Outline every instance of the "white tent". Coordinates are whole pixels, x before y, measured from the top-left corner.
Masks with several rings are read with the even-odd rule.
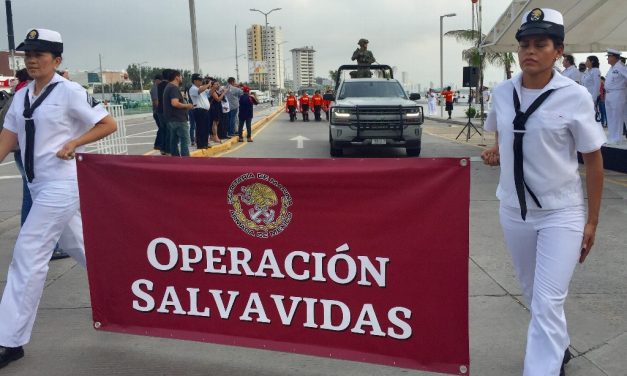
[[[520,25],[522,16],[525,12],[535,8],[554,8],[563,14],[566,34],[565,41],[565,53],[587,53],[604,52],[608,48],[614,48],[621,51],[627,51],[627,1],[623,0],[514,0],[499,19],[482,44],[483,49],[495,52],[513,52],[517,50],[516,32]]]

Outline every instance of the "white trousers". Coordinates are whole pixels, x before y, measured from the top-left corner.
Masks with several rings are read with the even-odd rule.
[[[435,100],[431,101],[430,99],[428,102],[428,111],[429,115],[434,115],[436,112],[436,104]]]
[[[564,304],[568,291],[568,287],[580,255],[585,219],[585,210],[584,205],[554,210],[529,209],[526,221],[521,220],[520,209],[500,205],[500,219],[506,243],[511,255],[513,264],[526,301],[530,305],[531,319],[528,330],[524,370],[524,376],[558,376],[565,351],[570,343],[564,309]]]
[[[626,95],[625,90],[619,90],[615,91],[608,91],[605,101],[608,127],[608,143],[617,143],[621,141],[623,125],[625,119]]]
[[[0,345],[10,347],[21,346],[29,342],[38,307],[45,283],[50,259],[56,243],[82,266],[86,264],[83,240],[82,224],[80,213],[77,181],[54,181],[31,184],[29,186],[33,201],[33,206],[18,236],[9,268],[6,286],[0,304]]]

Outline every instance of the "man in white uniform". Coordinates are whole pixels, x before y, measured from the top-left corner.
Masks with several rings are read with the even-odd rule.
[[[565,69],[560,73],[564,76],[569,78],[578,83],[580,83],[580,73],[576,67],[574,57],[571,55],[563,55],[563,62],[562,64]]]
[[[608,143],[613,144],[618,144],[621,140],[626,102],[627,98],[626,94],[627,86],[627,68],[620,63],[620,58],[621,52],[615,49],[607,49],[607,60],[611,67],[606,76],[605,86],[606,96],[605,100],[608,128]]]
[[[86,263],[78,191],[75,151],[82,151],[84,145],[102,138],[116,130],[116,123],[101,104],[88,95],[84,88],[55,73],[62,60],[63,44],[59,32],[43,29],[32,29],[17,50],[25,51],[25,64],[29,74],[34,79],[26,87],[16,93],[12,104],[5,118],[4,128],[0,134],[0,163],[19,141],[33,204],[30,212],[17,238],[0,307],[0,368],[22,357],[24,353],[22,346],[29,342],[38,306],[44,287],[51,254],[56,242],[83,267]]]

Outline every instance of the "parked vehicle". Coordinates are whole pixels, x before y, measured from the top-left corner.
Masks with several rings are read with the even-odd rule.
[[[408,96],[399,81],[393,78],[392,68],[387,65],[371,65],[368,69],[375,71],[374,78],[353,78],[341,79],[343,71],[357,70],[365,68],[355,65],[343,65],[338,70],[335,94],[325,94],[325,99],[331,101],[329,127],[330,155],[336,157],[343,156],[343,148],[374,147],[405,147],[408,156],[419,156],[421,151],[422,125],[424,121],[423,107],[416,104],[417,98],[415,94]]]

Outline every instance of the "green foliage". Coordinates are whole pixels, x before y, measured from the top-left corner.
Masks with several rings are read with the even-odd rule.
[[[444,34],[446,36],[455,38],[458,42],[471,42],[474,46],[468,49],[462,51],[462,58],[471,66],[480,67],[483,74],[483,68],[481,64],[481,56],[477,47],[480,35],[477,31],[471,30],[452,30]],[[512,53],[500,53],[483,51],[484,55],[484,61],[490,64],[504,68],[508,79],[511,78],[511,68],[515,61]],[[482,41],[485,37],[485,35],[481,35]]]
[[[466,117],[475,118],[477,114],[477,112],[475,108],[474,107],[470,107],[465,110]]]

